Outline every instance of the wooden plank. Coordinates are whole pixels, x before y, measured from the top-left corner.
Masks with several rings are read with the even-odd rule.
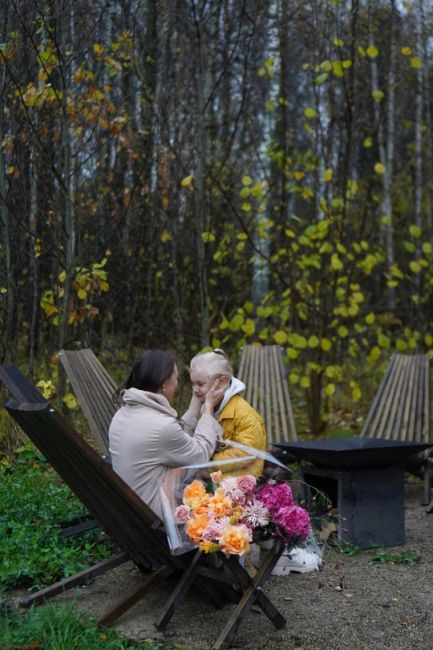
[[[380,411],[378,411],[378,406],[385,402],[389,392],[389,381],[393,376],[394,366],[397,360],[396,356],[392,356],[390,363],[376,393],[372,404],[360,433],[361,436],[366,435],[372,437],[380,437],[380,435],[376,435],[376,429],[378,429]]]
[[[60,350],[60,358],[72,387],[89,425],[91,433],[94,438],[100,452],[104,453],[109,460],[108,439],[108,429],[116,408],[112,398],[116,388],[116,384],[104,367],[90,349],[76,350]]]
[[[275,442],[288,441],[288,428],[289,424],[288,419],[287,406],[284,395],[283,386],[284,383],[287,389],[287,382],[282,371],[282,367],[283,363],[281,349],[277,346],[273,346],[271,352],[273,359],[273,367],[276,378],[276,386],[278,407],[275,411],[275,417],[279,422],[279,426],[275,433]]]
[[[286,371],[281,353],[279,356],[280,373],[282,377],[281,385],[283,393],[283,403],[285,406],[284,420],[288,423],[287,440],[296,441],[297,438],[296,427],[292,407],[288,388],[288,384],[286,375]]]
[[[34,594],[22,597],[19,602],[22,607],[28,607],[40,604],[52,597],[56,595],[64,592],[76,586],[88,583],[90,579],[100,575],[124,563],[130,559],[126,553],[122,552],[110,558],[103,560],[96,564],[76,574],[65,579],[52,584],[47,587],[40,590]]]
[[[408,433],[411,397],[413,385],[411,377],[413,373],[413,365],[411,359],[405,356],[398,355],[395,366],[399,368],[395,373],[393,380],[389,381],[389,393],[387,402],[381,413],[382,417],[382,427],[383,431],[379,437],[387,439],[394,439],[400,435],[406,438]],[[398,411],[403,409],[402,418],[402,425],[398,431],[395,424],[398,419]]]
[[[269,443],[286,441],[297,440],[296,428],[292,410],[285,368],[281,348],[276,345],[246,345],[242,351],[239,368],[238,376],[246,385],[245,398],[259,413],[263,418],[268,434]]]
[[[272,373],[267,359],[268,351],[268,347],[261,348],[261,355],[263,360],[264,372],[264,381],[262,388],[264,403],[264,408],[262,412],[264,416],[266,429],[268,436],[268,442],[274,438],[274,432],[272,414]]]
[[[400,402],[404,404],[405,378],[405,368],[407,359],[398,355],[395,358],[393,373],[389,378],[384,388],[382,402],[377,410],[377,419],[378,423],[376,429],[375,436],[379,438],[390,439],[393,434],[393,428],[392,423],[397,411],[397,406]]]

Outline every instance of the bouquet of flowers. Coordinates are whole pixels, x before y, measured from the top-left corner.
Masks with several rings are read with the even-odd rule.
[[[225,554],[242,556],[250,551],[250,543],[277,537],[288,545],[299,544],[309,536],[311,529],[309,514],[305,509],[295,504],[291,488],[286,482],[271,480],[260,482],[252,475],[224,478],[221,471],[210,473],[210,482],[196,478],[183,489],[182,504],[177,506],[174,512],[174,517],[177,525],[184,525],[184,531],[189,541],[205,553],[221,551]]]

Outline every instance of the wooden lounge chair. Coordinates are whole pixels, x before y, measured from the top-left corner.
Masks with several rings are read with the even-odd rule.
[[[430,358],[423,354],[395,354],[391,358],[387,369],[378,389],[363,426],[360,435],[375,438],[416,442],[433,444],[430,422]],[[433,500],[431,504],[431,479],[430,475],[431,449],[419,455],[417,463],[408,464],[407,469],[421,474],[424,480],[424,504],[430,504],[429,508],[433,509]]]
[[[277,628],[285,626],[285,619],[276,609],[264,592],[263,587],[284,548],[278,539],[266,556],[253,579],[235,558],[219,554],[220,568],[213,567],[209,562],[210,557],[197,550],[181,555],[171,555],[162,522],[70,425],[67,421],[48,404],[39,403],[33,404],[8,402],[5,407],[73,491],[100,522],[105,531],[118,545],[121,550],[117,560],[118,564],[129,559],[145,572],[144,582],[102,617],[101,624],[110,625],[147,593],[169,577],[180,573],[180,579],[155,623],[158,629],[165,629],[177,608],[183,601],[193,583],[214,606],[221,607],[229,603],[237,603],[213,647],[217,649],[227,647],[253,604],[257,604]],[[29,596],[27,604],[38,603],[58,593],[83,582],[91,575],[101,573],[106,567],[99,565]]]
[[[88,422],[90,430],[98,449],[104,456],[106,460],[110,460],[108,445],[108,429],[116,409],[113,397],[117,387],[116,383],[91,349],[83,349],[79,350],[61,350],[59,354],[61,362],[80,406]]]
[[[284,364],[281,347],[274,345],[245,345],[242,351],[237,376],[246,384],[245,398],[260,414],[263,418],[268,432],[270,447],[273,443],[282,442],[292,442],[297,440],[297,434],[291,404],[287,380],[287,374]]]

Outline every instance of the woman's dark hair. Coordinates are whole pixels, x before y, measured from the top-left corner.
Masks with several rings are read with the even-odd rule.
[[[124,384],[124,388],[135,388],[146,391],[157,392],[172,374],[175,367],[175,358],[168,352],[157,349],[152,349],[144,352],[135,363],[129,376]]]

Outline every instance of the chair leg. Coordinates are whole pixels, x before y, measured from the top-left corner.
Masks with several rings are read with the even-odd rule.
[[[278,629],[282,629],[286,624],[286,620],[283,615],[279,612],[262,590],[261,584],[266,581],[285,547],[280,543],[280,548],[275,547],[268,552],[253,579],[249,578],[248,574],[245,572],[248,577],[250,584],[244,590],[244,594],[220,634],[211,650],[221,650],[228,647],[233,639],[239,627],[251,608],[253,604],[257,603],[260,607],[265,615],[269,618]],[[244,571],[243,567],[237,566],[236,572]]]
[[[173,615],[177,607],[184,599],[186,594],[193,583],[196,576],[196,568],[200,560],[202,555],[201,551],[197,551],[189,567],[183,574],[167,601],[164,607],[157,618],[154,622],[155,627],[159,630],[164,630],[167,626]]]
[[[57,582],[29,596],[22,597],[19,602],[21,606],[26,607],[33,605],[37,605],[54,596],[81,584],[85,584],[90,578],[100,575],[120,565],[129,560],[129,556],[122,552],[111,558],[102,561],[97,564],[63,580]]]
[[[105,626],[110,626],[125,612],[138,602],[145,594],[150,592],[157,586],[167,579],[176,569],[172,566],[165,565],[155,570],[137,587],[133,590],[113,608],[107,611],[99,621],[99,624]]]
[[[430,469],[430,465],[427,459],[424,469],[424,492],[423,501],[422,505],[430,504],[431,500],[431,486]]]

